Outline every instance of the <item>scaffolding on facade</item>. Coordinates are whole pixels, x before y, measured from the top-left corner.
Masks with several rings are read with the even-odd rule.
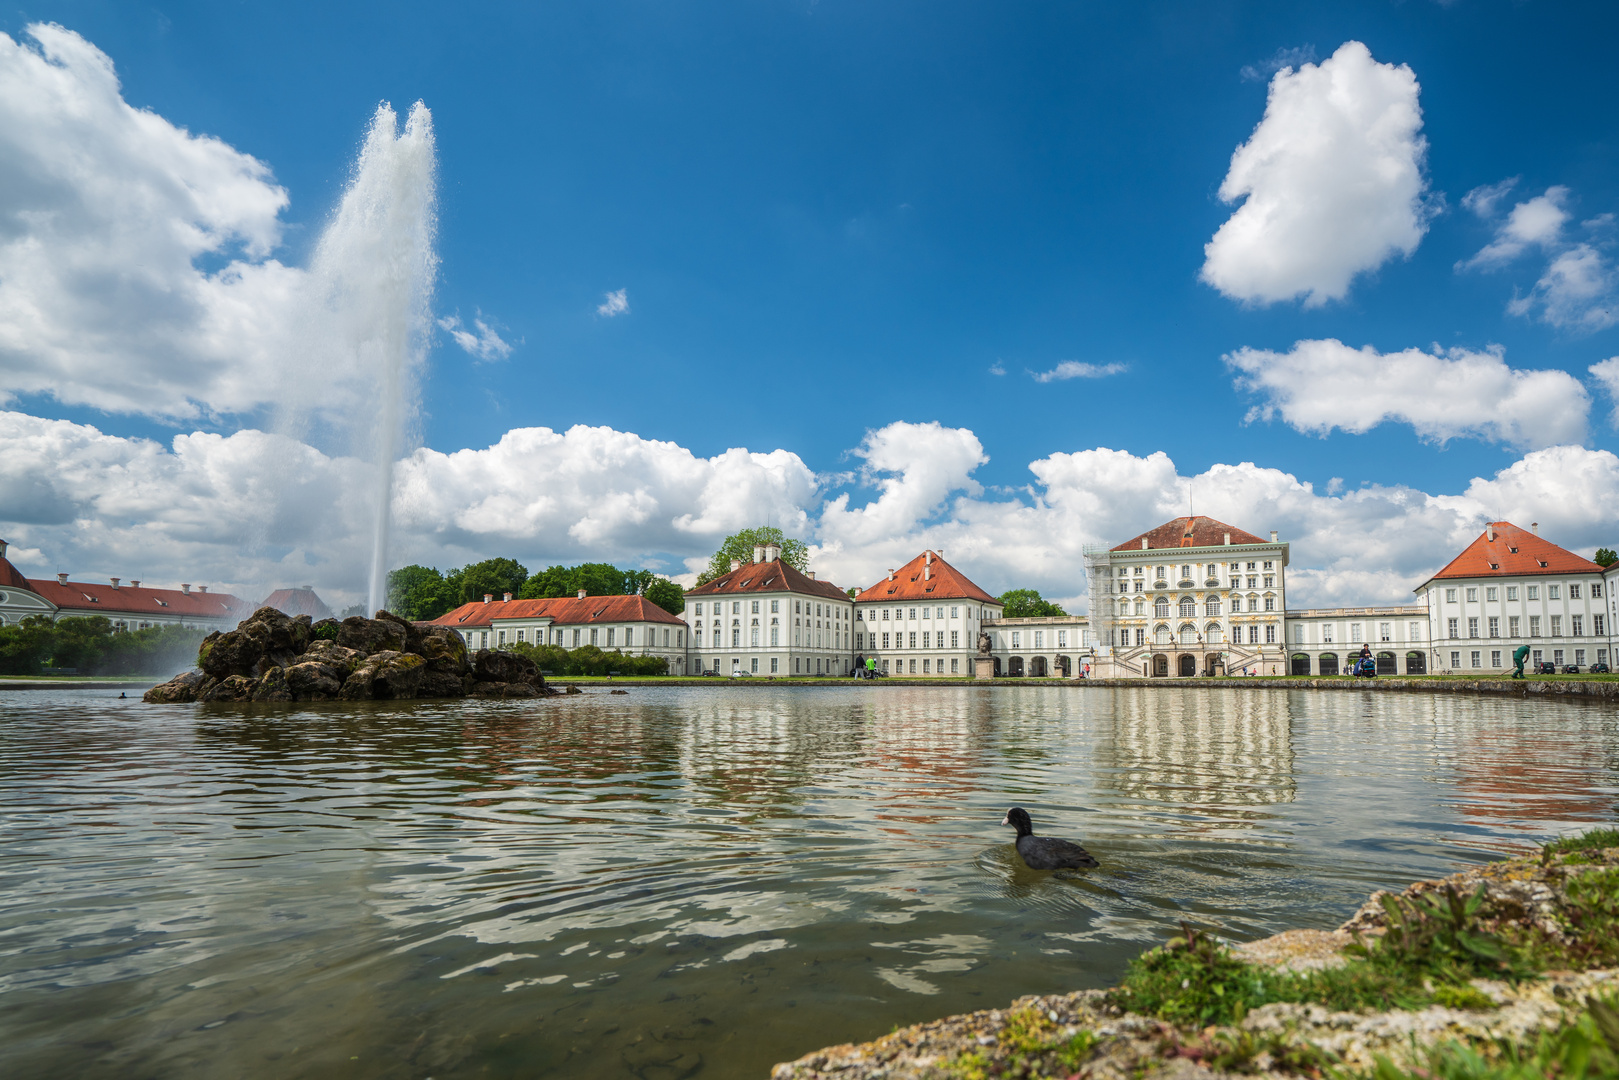
[[[1082,548],[1088,587],[1091,640],[1097,656],[1107,655],[1114,643],[1112,581],[1113,573],[1110,550],[1106,545],[1088,544]]]

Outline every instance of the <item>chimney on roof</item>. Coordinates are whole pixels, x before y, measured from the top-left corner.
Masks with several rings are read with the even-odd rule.
[[[923,580],[930,580],[931,570],[931,565],[925,565],[924,569]]]
[[[925,552],[925,564],[930,566],[933,559],[933,553],[930,549]]]
[[[117,577],[110,577],[109,580],[113,589],[118,590],[121,578]]]
[[[764,554],[765,548],[763,544],[755,544],[754,549],[753,562],[756,564],[764,562],[765,558]]]
[[[935,555],[941,562],[943,558],[943,549],[935,549]]]
[[[764,546],[763,558],[765,562],[775,562],[780,558],[781,550],[780,545],[768,544]]]
[[[181,584],[181,590],[184,595],[190,595],[192,586],[189,583]]]
[[[131,584],[132,588],[140,588],[140,579],[131,579]]]
[[[587,590],[583,588],[577,589],[577,598],[584,599],[587,595]]]
[[[69,575],[66,573],[59,573],[56,575],[59,584],[65,586],[67,583]]]
[[[1279,536],[1277,530],[1271,530],[1270,533],[1271,542],[1278,542]]]
[[[512,599],[512,593],[508,591],[503,593],[503,602],[507,602],[509,603]]]
[[[493,598],[492,594],[483,594],[483,603],[487,604],[491,602]]]
[[[1489,522],[1486,527],[1486,537],[1489,542],[1494,542],[1495,538],[1494,522]]]
[[[862,587],[857,586],[853,588],[853,597],[857,598],[863,590]]]
[[[1538,522],[1532,522],[1531,527],[1532,533],[1538,537]]]
[[[741,560],[732,558],[730,561],[730,570],[734,572],[739,569],[741,565]]]
[[[1229,532],[1223,533],[1223,542],[1225,546],[1230,546],[1232,541],[1231,540],[1231,536]]]
[[[1141,550],[1147,550],[1149,546],[1148,538],[1144,537],[1141,540]]]
[[[815,580],[816,576],[815,571],[807,571],[807,576],[811,581]]]
[[[0,558],[4,558],[7,550],[7,542],[0,540]]]
[[[204,585],[201,585],[197,587],[200,594],[205,594],[208,592],[208,586]]]
[[[887,574],[887,579],[890,581],[894,580],[895,569],[889,567]]]

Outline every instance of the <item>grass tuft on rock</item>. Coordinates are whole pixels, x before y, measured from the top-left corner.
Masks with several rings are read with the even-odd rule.
[[[1385,1057],[1378,1058],[1370,1080],[1542,1080],[1553,1076],[1559,1080],[1594,1080],[1619,1076],[1619,1008],[1615,1008],[1615,999],[1587,998],[1581,1011],[1574,1021],[1552,1032],[1542,1034],[1531,1047],[1500,1040],[1482,1046],[1453,1040],[1432,1047],[1423,1065],[1412,1069],[1401,1068]]]
[[[1595,849],[1619,848],[1619,828],[1602,827],[1574,836],[1561,838],[1543,845],[1542,850],[1544,855],[1579,852]]]

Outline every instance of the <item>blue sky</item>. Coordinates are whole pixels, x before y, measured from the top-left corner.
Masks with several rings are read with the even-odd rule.
[[[1370,485],[1452,498],[1549,446],[1579,446],[1605,492],[1615,404],[1591,366],[1619,353],[1612,278],[1619,193],[1618,12],[1603,3],[1059,4],[615,3],[552,5],[32,4],[0,24],[19,43],[33,22],[57,22],[110,57],[128,103],[260,160],[290,197],[273,258],[300,267],[335,208],[376,103],[427,103],[438,143],[440,269],[434,314],[492,326],[511,352],[485,361],[438,334],[423,383],[422,443],[442,453],[487,447],[512,428],[594,426],[675,444],[706,460],[733,448],[788,451],[820,478],[803,520],[815,534],[824,502],[844,491],[860,507],[884,492],[867,437],[897,422],[971,431],[987,458],[940,500],[918,502],[901,538],[926,542],[930,527],[974,518],[951,498],[1037,502],[1030,462],[1099,448],[1171,459],[1178,479],[1245,462],[1287,474],[1321,494]],[[1235,150],[1256,133],[1277,68],[1326,62],[1347,42],[1363,42],[1378,72],[1409,66],[1420,114],[1415,243],[1353,273],[1341,297],[1241,298],[1201,280],[1206,244],[1241,205],[1219,195]],[[1327,338],[1379,352],[1500,349],[1510,370],[1567,372],[1540,389],[1588,417],[1578,432],[1543,401],[1506,437],[1490,412],[1438,421],[1376,412],[1355,432],[1245,416],[1283,393],[1243,386],[1223,357],[1247,349],[1274,355]],[[186,420],[20,389],[10,407],[29,418],[67,420],[119,439],[169,443],[178,432],[238,432],[263,418],[230,409]],[[1596,293],[1556,316],[1549,301],[1513,313],[1557,257],[1582,248],[1595,259]],[[1499,237],[1513,207],[1548,192],[1563,225],[1506,255],[1459,268]],[[441,563],[501,548],[514,534],[423,529],[401,551]],[[1386,599],[1423,558],[1390,552],[1377,564],[1381,585],[1323,584],[1323,597]],[[698,529],[688,545],[606,543],[610,557],[646,559],[677,573],[713,539]],[[1120,539],[1150,526],[1173,498],[1096,517],[1095,539]],[[1613,504],[1588,504],[1563,539],[1586,551],[1614,529]],[[1319,368],[1345,401],[1378,397],[1379,368]],[[47,559],[63,538],[0,508],[0,523]],[[1061,550],[1029,555],[1027,576],[1064,596]],[[1345,520],[1303,560],[1325,571],[1355,535]],[[830,565],[863,584],[853,535],[827,538]],[[1476,506],[1433,535],[1434,559],[1480,521]],[[1019,568],[982,553],[986,586],[1012,587]],[[1469,192],[1513,178],[1488,215],[1463,203]],[[569,559],[589,546],[533,542],[524,557]],[[1203,512],[1253,510],[1211,482]],[[1068,361],[1114,374],[1036,381]],[[1490,512],[1536,511],[1502,495]],[[1309,116],[1276,133],[1295,144]],[[617,289],[628,310],[599,312]],[[310,567],[343,560],[305,551]],[[84,555],[108,564],[117,546]]]

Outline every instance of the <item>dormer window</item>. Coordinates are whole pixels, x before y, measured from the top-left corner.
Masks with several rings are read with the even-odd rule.
[[[1509,546],[1509,553],[1517,554],[1519,549],[1515,546]]]
[[[1547,568],[1547,562],[1544,560],[1537,560],[1539,566],[1543,568]]]

